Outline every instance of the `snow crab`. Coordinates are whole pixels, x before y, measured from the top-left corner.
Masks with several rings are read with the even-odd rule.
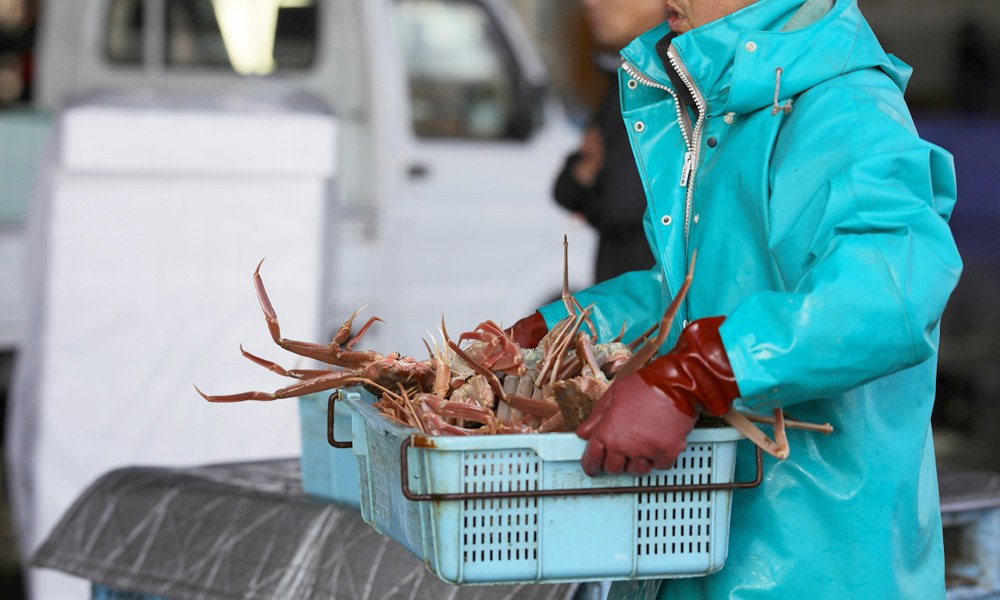
[[[355,334],[353,324],[363,307],[354,312],[335,334],[331,343],[325,345],[287,339],[282,336],[277,315],[270,301],[260,275],[261,260],[253,274],[254,287],[273,341],[282,348],[292,353],[328,364],[331,369],[287,369],[273,362],[254,355],[241,348],[242,355],[255,363],[280,375],[300,381],[273,392],[252,391],[226,395],[207,395],[195,386],[196,391],[207,401],[220,403],[250,401],[269,401],[306,395],[352,385],[362,385],[377,395],[386,390],[401,390],[406,394],[412,395],[437,391],[442,397],[454,391],[461,398],[483,398],[477,390],[483,387],[479,380],[469,381],[473,371],[450,355],[419,361],[412,357],[392,353],[384,355],[372,350],[355,350],[355,346],[375,322],[382,322],[378,317],[371,317]],[[492,321],[485,321],[476,330],[461,334],[468,362],[478,365],[482,362],[497,372],[524,373],[521,351]],[[484,399],[479,402],[484,406],[490,402]]]
[[[253,279],[259,303],[264,313],[272,339],[282,348],[300,356],[311,358],[341,369],[337,370],[288,370],[275,363],[253,355],[241,348],[242,354],[255,363],[281,375],[301,381],[273,392],[252,391],[228,395],[207,395],[195,388],[202,397],[211,402],[267,401],[325,391],[362,382],[377,382],[380,386],[413,385],[429,388],[435,376],[433,364],[395,353],[385,355],[369,350],[355,350],[354,347],[372,325],[381,319],[372,316],[353,336],[353,323],[361,309],[355,312],[337,331],[331,343],[327,345],[291,340],[282,337],[276,313],[269,300],[260,275],[261,261],[254,273]]]
[[[195,388],[209,402],[268,401],[326,391],[349,385],[361,385],[382,399],[376,405],[386,417],[432,435],[471,435],[573,431],[587,418],[614,378],[628,375],[652,360],[661,346],[692,282],[695,261],[693,257],[684,283],[659,322],[630,344],[621,343],[624,331],[614,340],[600,344],[590,316],[594,307],[582,308],[569,292],[564,240],[563,300],[568,316],[551,328],[536,349],[521,349],[499,324],[487,320],[452,341],[441,319],[441,345],[432,337],[433,348],[424,340],[431,358],[420,360],[395,353],[384,355],[371,350],[355,350],[355,346],[379,318],[371,317],[355,334],[353,324],[361,309],[354,312],[326,345],[285,339],[281,334],[278,319],[260,277],[261,260],[252,278],[273,341],[287,351],[331,365],[327,370],[289,370],[241,349],[244,357],[280,375],[300,380],[274,392],[251,391],[228,395],[207,395]],[[816,425],[792,420],[778,408],[770,417],[732,410],[720,418],[770,454],[782,460],[790,454],[785,428],[796,428],[831,433],[830,424]],[[771,439],[753,423],[773,424],[775,439]]]

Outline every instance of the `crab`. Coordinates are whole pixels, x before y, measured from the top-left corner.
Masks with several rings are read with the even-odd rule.
[[[288,370],[275,363],[253,355],[241,348],[242,354],[253,362],[283,376],[299,379],[299,382],[272,392],[253,391],[227,395],[207,395],[195,388],[202,397],[211,402],[267,401],[305,395],[360,383],[379,394],[379,387],[414,386],[420,389],[432,389],[436,375],[433,361],[421,361],[395,353],[384,355],[371,350],[355,350],[354,346],[374,323],[382,320],[372,316],[353,337],[353,322],[360,312],[360,308],[339,328],[330,344],[326,345],[292,340],[282,337],[276,313],[269,300],[260,275],[261,261],[254,273],[253,278],[258,299],[265,316],[272,339],[282,348],[300,356],[311,358],[342,369],[336,370]]]

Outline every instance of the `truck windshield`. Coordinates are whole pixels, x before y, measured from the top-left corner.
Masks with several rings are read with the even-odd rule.
[[[299,70],[307,68],[314,62],[317,44],[317,0],[156,0],[153,4],[146,0],[113,0],[109,5],[106,36],[106,55],[112,63],[138,66],[145,61],[144,38],[151,23],[161,24],[164,43],[162,60],[169,69],[224,69],[243,75],[267,75],[285,70]],[[148,6],[162,6],[165,19],[152,21],[146,18],[145,11]]]
[[[398,0],[395,5],[394,23],[406,64],[409,82],[409,102],[412,122],[416,133],[423,137],[509,138],[516,112],[517,74],[511,53],[491,16],[483,5],[470,0]]]

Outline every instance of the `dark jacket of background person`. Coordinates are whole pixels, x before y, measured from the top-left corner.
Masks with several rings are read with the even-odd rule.
[[[593,125],[598,127],[604,143],[604,167],[599,171],[593,186],[588,189],[577,182],[572,175],[572,167],[580,158],[579,152],[570,155],[556,181],[554,191],[555,201],[569,210],[583,214],[590,225],[598,231],[599,242],[595,271],[595,282],[603,281],[629,271],[650,269],[655,262],[644,233],[642,220],[646,207],[646,199],[622,117],[617,81],[614,81],[593,120]]]

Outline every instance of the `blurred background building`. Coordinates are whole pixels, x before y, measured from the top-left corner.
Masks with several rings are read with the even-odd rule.
[[[952,225],[967,268],[943,320],[938,399],[934,415],[939,463],[942,467],[1000,470],[1000,437],[993,432],[1000,423],[1000,337],[1000,313],[993,309],[1000,287],[1000,137],[1000,3],[977,0],[859,0],[860,6],[885,48],[915,69],[906,95],[922,135],[955,154],[960,197]],[[213,72],[281,82],[284,75],[314,69],[319,48],[334,41],[317,39],[315,8],[333,0],[284,0],[281,21],[276,10],[248,22],[234,6],[246,0],[163,0],[166,11],[159,19],[144,15],[145,0],[116,0],[106,17],[103,44],[107,70],[126,69],[149,61],[151,51],[163,57],[157,73],[208,91],[213,87]],[[80,75],[72,64],[62,73],[38,74],[36,60],[39,14],[47,8],[46,0],[0,0],[0,271],[0,360],[0,404],[5,401],[20,334],[19,325],[5,321],[14,310],[11,294],[19,285],[4,264],[24,258],[8,241],[22,234],[30,206],[37,165],[52,124],[51,102],[43,102],[37,85],[41,77],[70,78]],[[566,117],[578,128],[604,95],[606,82],[591,60],[596,50],[578,0],[510,0],[545,61],[552,93],[564,104]],[[414,53],[410,56],[412,125],[421,135],[483,137],[517,135],[516,109],[484,101],[472,116],[439,89],[429,86],[421,92],[419,74],[440,75],[448,55]],[[476,25],[476,11],[457,12],[439,22],[440,31],[453,33],[455,48],[465,48],[463,65],[452,60],[449,75],[459,81],[469,71],[503,71],[505,58],[491,50],[490,27]],[[19,598],[19,560],[5,508],[0,495],[0,598]],[[514,86],[494,77],[493,88],[483,90],[483,97],[516,97]],[[152,22],[163,28],[152,47],[141,31]],[[440,4],[476,4],[478,0],[441,0]],[[403,29],[408,12],[400,12]]]

